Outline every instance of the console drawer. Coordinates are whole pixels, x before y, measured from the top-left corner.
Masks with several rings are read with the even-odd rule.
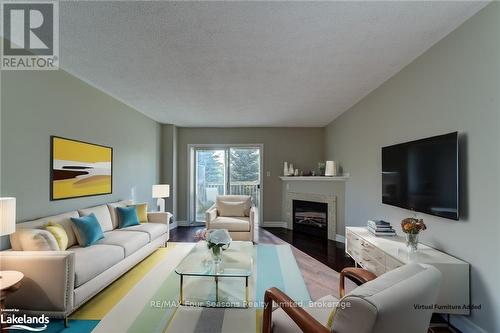
[[[370,243],[362,239],[360,243],[361,247],[361,251],[363,256],[369,256],[369,257],[378,261],[384,264],[385,264],[385,256],[384,252],[383,252]]]
[[[378,276],[386,272],[385,265],[376,260],[369,258],[363,257],[357,261],[360,266]]]
[[[361,253],[361,243],[362,239],[356,235],[351,232],[347,231],[346,234],[346,252],[351,255],[355,255],[359,256]]]

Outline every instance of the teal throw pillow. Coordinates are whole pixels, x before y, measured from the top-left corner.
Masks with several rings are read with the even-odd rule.
[[[101,227],[95,215],[92,213],[89,215],[77,218],[71,218],[75,231],[79,235],[78,239],[80,246],[86,247],[93,244],[104,237]]]
[[[135,206],[132,206],[128,207],[117,207],[117,212],[119,224],[119,229],[124,228],[140,224],[138,216],[136,207]]]

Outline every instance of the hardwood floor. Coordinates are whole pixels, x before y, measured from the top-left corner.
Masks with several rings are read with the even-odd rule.
[[[354,261],[345,254],[345,245],[342,243],[330,240],[321,239],[316,237],[299,233],[295,233],[291,230],[283,228],[263,228],[272,234],[288,243],[336,271],[339,272],[344,268],[354,266]]]
[[[170,230],[170,237],[169,241],[176,242],[195,242],[195,235],[198,230],[202,230],[206,228],[203,226],[191,226],[187,227],[183,226],[178,226],[177,228]]]

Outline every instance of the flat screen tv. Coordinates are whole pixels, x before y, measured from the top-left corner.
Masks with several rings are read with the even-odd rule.
[[[382,147],[382,203],[454,220],[459,220],[459,189],[458,132],[447,134],[390,146]]]

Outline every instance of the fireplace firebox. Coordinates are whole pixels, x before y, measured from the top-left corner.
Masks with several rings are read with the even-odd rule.
[[[292,200],[293,208],[293,231],[320,237],[326,239],[328,238],[328,203],[297,200]]]

